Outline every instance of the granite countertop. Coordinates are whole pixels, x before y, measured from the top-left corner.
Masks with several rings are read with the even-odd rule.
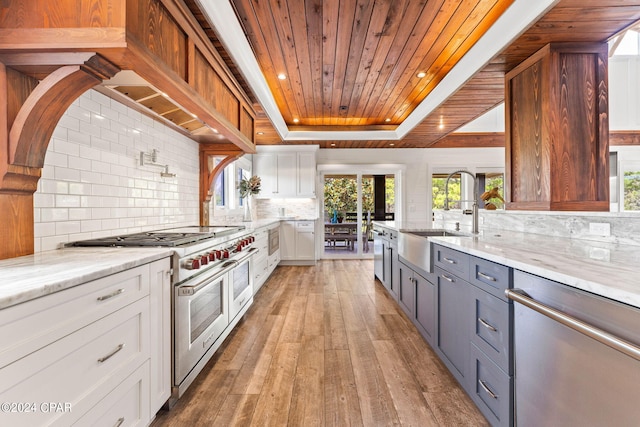
[[[498,230],[483,230],[479,235],[436,237],[428,237],[432,242],[517,269],[640,308],[640,247],[631,245],[616,244],[586,240],[547,236],[536,234]],[[430,223],[415,223],[381,221],[377,223],[402,232],[421,231],[438,228]]]
[[[0,261],[0,275],[2,279],[0,286],[0,309],[66,289],[93,280],[113,274],[170,256],[174,252],[169,248],[118,248],[108,247],[106,248],[68,248],[49,251]]]

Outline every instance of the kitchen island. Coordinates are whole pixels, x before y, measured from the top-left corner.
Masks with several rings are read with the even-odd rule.
[[[591,420],[614,420],[617,425],[624,425],[640,416],[638,409],[617,398],[606,399],[598,390],[606,390],[606,397],[640,394],[640,334],[636,325],[640,316],[640,288],[637,246],[546,236],[519,232],[487,230],[476,235],[470,233],[447,231],[427,223],[374,222],[374,226],[386,229],[383,235],[396,234],[399,248],[389,285],[376,273],[390,293],[492,425],[499,426],[530,425],[584,425]]]
[[[429,237],[432,242],[504,265],[637,307],[640,307],[640,247],[632,245],[615,244],[579,239],[571,239],[527,233],[485,229],[477,235]],[[377,221],[373,223],[402,232],[414,232],[438,229],[438,225],[430,222],[409,222]]]

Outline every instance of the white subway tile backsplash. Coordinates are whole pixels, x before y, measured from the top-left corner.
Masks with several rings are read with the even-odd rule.
[[[81,173],[79,170],[68,167],[60,167],[51,165],[54,170],[54,179],[65,181],[69,181],[76,182],[80,181]],[[45,160],[45,166],[47,163],[45,158]]]
[[[82,207],[80,208],[69,208],[68,211],[68,219],[71,220],[80,221],[84,221],[91,220],[91,209]]]
[[[81,231],[81,221],[64,221],[60,222],[55,222],[55,235],[67,235],[72,233],[76,233]]]
[[[67,114],[65,114],[60,120],[57,127],[73,131],[80,131],[80,120],[71,116]]]
[[[57,166],[66,167],[68,166],[68,156],[65,154],[54,152],[48,151],[45,156],[45,161],[49,164],[53,166]]]
[[[101,135],[101,127],[96,124],[92,121],[91,123],[81,122],[80,125],[79,132],[88,135],[92,137],[97,137],[99,138]],[[93,138],[92,139],[92,146],[93,144]]]
[[[69,218],[69,209],[48,207],[46,208],[40,208],[40,218],[41,222],[50,222],[67,221]]]
[[[94,113],[100,113],[100,104],[94,100],[100,98],[96,95],[100,95],[102,94],[91,95],[95,91],[90,91],[82,95],[79,99],[79,105],[84,108]]]
[[[34,199],[35,243],[36,251],[55,249],[65,242],[167,227],[197,224],[199,212],[198,191],[198,144],[167,127],[95,91],[88,91],[72,104],[59,123],[48,149],[42,174]],[[169,165],[170,171],[178,175],[174,178],[161,178],[161,168],[138,166],[139,151],[149,152],[154,148],[159,151],[158,163]]]

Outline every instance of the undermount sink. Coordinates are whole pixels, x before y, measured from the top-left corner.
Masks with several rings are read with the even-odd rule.
[[[430,229],[432,230],[405,232],[398,233],[398,254],[407,261],[417,267],[427,272],[433,272],[433,263],[431,255],[431,243],[425,238],[439,236],[457,236],[466,237],[470,236],[468,233],[439,229]]]

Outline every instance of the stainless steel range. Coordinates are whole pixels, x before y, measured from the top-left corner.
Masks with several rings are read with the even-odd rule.
[[[244,230],[244,226],[214,226],[208,227],[190,226],[73,242],[69,246],[91,246],[170,247],[174,249],[172,280],[173,288],[172,304],[173,318],[173,392],[169,407],[183,394],[251,304],[253,300],[252,266],[251,259],[257,249],[251,246],[256,238]]]

